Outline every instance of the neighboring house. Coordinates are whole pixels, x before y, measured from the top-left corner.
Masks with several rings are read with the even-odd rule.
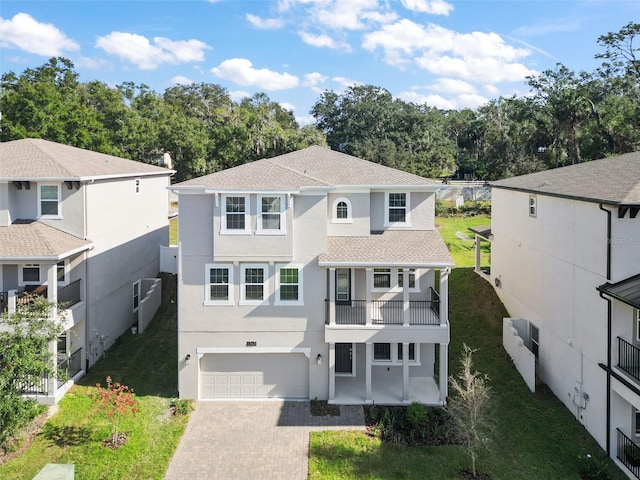
[[[46,295],[50,301],[63,303],[64,334],[60,336],[54,351],[65,377],[45,379],[40,385],[25,386],[25,391],[37,395],[40,401],[50,403],[58,400],[71,383],[65,381],[67,376],[76,378],[101,357],[115,340],[137,322],[143,297],[150,281],[144,279],[157,276],[159,269],[159,246],[168,244],[168,192],[171,170],[39,139],[26,139],[0,143],[0,311],[11,312],[18,303],[27,301],[31,293]]]
[[[303,399],[328,399],[330,403],[351,404],[371,403],[404,404],[414,401],[435,405],[445,404],[447,391],[449,329],[448,314],[448,275],[453,261],[434,223],[434,199],[440,183],[314,145],[286,155],[253,162],[172,186],[179,195],[179,281],[178,332],[180,397],[204,400],[272,398]]]
[[[623,155],[493,182],[491,236],[491,260],[490,279],[511,316],[528,322],[528,328],[521,328],[523,339],[537,358],[537,374],[610,455],[631,475],[640,475],[640,466],[634,466],[625,452],[625,445],[640,441],[640,217],[640,152]]]

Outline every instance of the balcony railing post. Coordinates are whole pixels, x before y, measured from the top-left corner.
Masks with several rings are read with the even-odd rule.
[[[336,279],[336,268],[329,268],[329,325],[335,325],[336,321],[336,306],[335,301]]]
[[[402,271],[403,279],[403,325],[407,326],[410,325],[410,312],[409,289],[409,269],[404,267]]]
[[[372,301],[373,279],[373,268],[366,268],[366,309],[365,324],[369,327],[372,323]]]

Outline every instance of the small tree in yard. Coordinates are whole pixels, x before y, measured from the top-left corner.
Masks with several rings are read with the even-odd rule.
[[[462,366],[462,370],[457,377],[451,376],[449,382],[454,393],[447,407],[452,417],[457,438],[461,441],[471,460],[471,472],[474,478],[477,474],[476,463],[480,448],[488,442],[488,434],[491,426],[488,408],[490,404],[490,388],[487,376],[473,371],[473,364],[472,357],[476,350],[472,349],[464,344],[460,361]]]
[[[27,400],[22,397],[22,390],[28,386],[40,383],[45,375],[50,376],[56,374],[50,345],[62,331],[58,322],[53,321],[50,317],[52,306],[44,297],[36,297],[26,305],[17,305],[16,312],[0,314],[0,448],[4,447],[7,439],[23,426],[33,419],[39,410],[34,400]]]
[[[128,387],[117,382],[113,383],[111,377],[106,377],[107,386],[103,388],[100,384],[96,384],[96,391],[91,394],[98,403],[101,410],[109,420],[111,424],[111,437],[105,440],[104,445],[115,449],[126,443],[126,434],[120,432],[120,424],[123,418],[127,416],[133,416],[139,411],[138,402],[135,397],[133,390]]]

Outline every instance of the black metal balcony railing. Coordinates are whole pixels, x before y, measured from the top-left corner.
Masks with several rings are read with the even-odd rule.
[[[82,348],[78,348],[73,354],[58,361],[56,379],[58,388],[62,387],[66,382],[82,370]],[[49,375],[45,373],[40,379],[35,382],[16,382],[16,387],[22,394],[31,394],[46,395],[48,392],[48,383]]]
[[[389,301],[385,300],[371,300],[371,324],[378,325],[402,325],[404,321],[404,302],[400,300]],[[345,304],[337,303],[335,307],[335,323],[339,325],[365,325],[367,321],[367,300],[353,300]],[[409,301],[409,325],[439,325],[440,321],[438,311],[439,301]],[[329,312],[330,304],[329,300],[325,300],[326,306],[326,324],[329,324]]]
[[[62,305],[64,308],[68,308],[81,301],[81,280],[79,279],[68,285],[58,288],[58,303]],[[43,286],[38,286],[27,291],[25,290],[18,291],[16,302],[19,305],[24,305],[28,304],[38,295],[47,296],[47,288]],[[0,313],[7,313],[8,307],[8,292],[0,292]]]
[[[629,438],[619,429],[617,429],[617,451],[616,453],[617,457],[636,478],[640,478],[640,447]]]
[[[633,345],[618,337],[618,361],[617,366],[624,371],[636,379],[640,381],[640,349]]]

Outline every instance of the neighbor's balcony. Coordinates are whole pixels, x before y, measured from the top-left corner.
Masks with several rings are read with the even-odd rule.
[[[82,369],[82,348],[78,348],[75,352],[68,357],[65,357],[59,360],[57,365],[56,386],[56,390],[61,388],[68,380],[74,378]],[[34,383],[27,383],[16,381],[15,386],[22,394],[29,395],[48,395],[48,387],[49,377],[45,373],[40,380]]]
[[[617,367],[619,368],[631,376],[640,383],[640,349],[633,345],[618,337],[618,356]]]
[[[640,447],[628,437],[619,429],[617,429],[617,448],[616,455],[618,460],[623,463],[628,470],[637,478],[640,478]]]
[[[58,302],[65,308],[69,308],[81,301],[81,280],[79,279],[69,284],[58,288],[57,292]],[[47,295],[47,288],[44,284],[43,286],[31,286],[27,289],[19,290],[16,295],[16,305],[25,305],[30,303],[36,296],[40,295],[46,297]],[[8,292],[0,292],[0,313],[7,313],[10,301]]]
[[[335,325],[405,325],[405,309],[404,302],[400,300],[389,301],[385,300],[371,300],[371,313],[367,316],[367,300],[354,300],[346,304],[335,304]],[[433,301],[409,301],[409,314],[407,320],[409,325],[440,325],[440,320],[438,312],[439,306],[439,300]],[[330,325],[329,312],[330,304],[329,300],[325,300],[326,306],[326,319],[325,324]],[[366,322],[369,315],[370,321]]]

